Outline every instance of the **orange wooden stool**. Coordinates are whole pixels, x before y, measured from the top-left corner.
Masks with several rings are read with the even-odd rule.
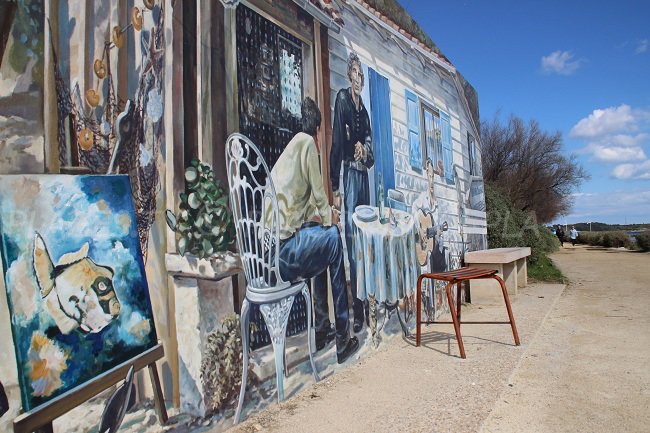
[[[483,269],[466,267],[455,270],[432,274],[428,273],[422,274],[418,277],[416,300],[417,309],[416,318],[416,346],[420,346],[421,336],[421,323],[429,324],[440,323],[453,324],[460,351],[461,357],[466,358],[465,352],[460,330],[460,324],[510,324],[512,329],[516,346],[520,345],[520,342],[517,331],[505,283],[497,274],[496,270]],[[493,278],[497,280],[501,287],[509,318],[509,322],[487,321],[481,321],[461,322],[461,285],[463,281],[475,279],[485,279],[488,278]],[[421,289],[422,281],[426,278],[447,282],[445,289],[448,302],[452,318],[452,322],[434,321],[421,321],[421,298],[422,294]],[[452,288],[455,283],[457,287],[457,307],[454,306],[452,294]]]

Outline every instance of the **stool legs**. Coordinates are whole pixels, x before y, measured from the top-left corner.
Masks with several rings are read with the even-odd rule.
[[[460,296],[458,301],[458,310],[454,305],[452,293],[453,282],[449,282],[446,286],[445,289],[449,307],[453,322],[455,334],[458,342],[461,358],[465,359],[466,357],[463,343],[460,330]]]
[[[418,277],[416,295],[416,347],[420,347],[421,335],[421,290],[422,282],[424,278],[424,273]]]
[[[492,277],[498,281],[501,287],[504,299],[506,306],[509,319],[514,337],[515,345],[519,346],[520,342],[514,319],[505,283],[502,278],[501,278],[496,274]]]
[[[458,282],[457,285],[457,300],[456,298],[457,304],[457,316],[459,324],[460,324],[461,320],[461,290],[462,282]]]

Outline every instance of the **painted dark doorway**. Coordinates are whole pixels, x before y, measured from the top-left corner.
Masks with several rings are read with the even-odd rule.
[[[236,14],[236,30],[237,72],[239,111],[239,131],[251,139],[260,150],[268,166],[271,170],[287,144],[301,128],[302,122],[300,109],[304,93],[304,63],[303,54],[305,47],[303,42],[273,22],[249,8],[239,4]],[[287,336],[295,335],[307,329],[307,308],[303,296],[296,296],[292,307],[287,328]],[[252,322],[257,325],[251,336],[251,348],[254,349],[271,344],[270,336],[258,306],[252,303],[250,313]]]
[[[298,39],[274,23],[247,7],[240,5],[237,9],[237,70],[239,105],[239,131],[249,137],[260,149],[269,167],[273,166],[286,145],[301,128],[300,106],[304,94],[303,77],[303,43]]]

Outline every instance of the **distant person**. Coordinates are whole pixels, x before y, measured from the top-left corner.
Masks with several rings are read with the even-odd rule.
[[[557,226],[556,235],[560,241],[562,248],[563,246],[565,235],[565,233],[561,225],[559,225]]]
[[[575,226],[572,226],[572,228],[570,231],[570,237],[572,245],[575,246],[577,241],[578,236],[578,232],[575,228]]]

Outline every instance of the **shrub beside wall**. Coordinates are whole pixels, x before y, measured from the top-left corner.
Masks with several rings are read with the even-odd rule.
[[[488,244],[490,248],[513,247],[523,247],[527,246],[531,248],[530,263],[534,264],[543,257],[559,248],[559,243],[556,237],[544,226],[536,223],[533,217],[527,213],[513,207],[506,195],[490,184],[486,183],[485,188],[488,228]]]

